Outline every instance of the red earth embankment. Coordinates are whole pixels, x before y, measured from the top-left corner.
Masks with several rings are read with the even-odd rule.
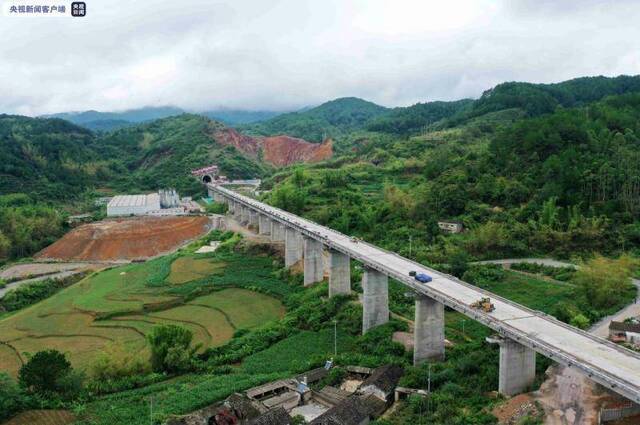
[[[83,225],[72,230],[63,237],[37,254],[36,258],[46,260],[77,261],[123,261],[148,258],[172,251],[186,242],[205,234],[210,228],[209,218],[202,216],[190,216],[188,217],[142,217],[114,219]]]
[[[312,143],[302,139],[288,136],[254,137],[245,135],[232,128],[224,128],[213,133],[213,138],[219,143],[223,145],[230,145],[243,152],[255,158],[261,150],[262,152],[264,161],[276,166],[285,166],[299,162],[318,162],[329,158],[333,155],[332,146],[332,141],[328,139],[322,143]]]

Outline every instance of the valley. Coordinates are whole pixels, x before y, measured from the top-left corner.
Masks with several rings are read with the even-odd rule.
[[[318,107],[232,128],[198,115],[182,114],[96,134],[60,120],[1,117],[0,126],[14,145],[3,154],[14,167],[0,197],[0,248],[7,280],[28,276],[29,264],[99,263],[99,269],[57,286],[44,280],[36,297],[28,287],[10,300],[11,309],[0,314],[0,368],[16,381],[34,353],[50,348],[65,354],[73,369],[85,375],[80,396],[57,395],[57,401],[44,406],[70,408],[80,398],[82,407],[71,420],[81,424],[148,423],[149,398],[154,399],[153,423],[160,423],[222,401],[233,393],[313,369],[333,357],[339,374],[347,364],[372,368],[396,363],[405,369],[399,386],[433,391],[428,398],[411,397],[396,404],[377,424],[417,423],[425,417],[442,424],[492,424],[515,408],[497,391],[501,349],[486,342],[491,329],[445,308],[443,330],[447,343],[445,361],[413,364],[416,304],[399,281],[389,280],[389,322],[362,333],[364,269],[354,264],[349,271],[352,293],[329,297],[329,273],[318,283],[305,287],[303,261],[284,267],[286,245],[239,223],[225,203],[204,201],[205,214],[180,217],[145,217],[107,218],[97,200],[116,194],[148,192],[173,187],[196,200],[206,196],[200,182],[189,174],[192,169],[214,164],[229,178],[262,179],[258,189],[244,188],[251,197],[393,252],[584,330],[633,302],[637,292],[630,279],[638,271],[638,194],[636,187],[640,106],[635,88],[639,77],[611,78],[581,79],[553,85],[503,83],[476,100],[429,102],[391,110],[356,98],[338,99]],[[154,366],[151,334],[174,324],[189,334],[189,341],[163,370]],[[482,260],[547,257],[581,264],[580,272],[516,264],[508,271]],[[544,400],[562,384],[562,372],[523,400]],[[593,417],[611,399],[597,387],[584,417]],[[551,362],[538,354],[532,391],[538,389]],[[90,214],[90,223],[71,228],[66,217],[79,213]],[[521,415],[532,423],[543,423],[539,410],[531,408]],[[461,233],[445,233],[438,224],[442,222],[460,223]],[[198,254],[197,249],[216,241],[214,252]],[[226,231],[212,228],[222,222]]]

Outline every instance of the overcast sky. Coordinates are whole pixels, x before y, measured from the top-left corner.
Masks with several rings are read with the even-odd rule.
[[[503,81],[555,82],[586,75],[640,74],[640,1],[572,1],[334,0],[143,0],[86,0],[88,16],[84,18],[13,18],[0,16],[0,113],[38,114],[91,109],[106,111],[153,105],[174,105],[193,110],[225,108],[286,110],[311,105],[342,96],[358,96],[386,106],[402,106],[425,101],[478,97],[483,91]],[[32,4],[46,4],[49,0],[38,0]]]

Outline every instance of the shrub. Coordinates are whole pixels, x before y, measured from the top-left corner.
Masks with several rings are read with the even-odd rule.
[[[22,409],[26,403],[25,397],[17,384],[10,376],[3,372],[0,372],[0,422],[10,417]]]
[[[590,323],[589,319],[585,316],[582,314],[578,314],[573,317],[572,317],[570,321],[570,325],[574,326],[580,329],[587,329]]]
[[[9,291],[5,295],[0,301],[0,306],[9,311],[15,311],[36,303],[44,299],[49,297],[61,289],[82,279],[87,273],[81,273],[62,279],[47,279],[40,281],[33,282]]]
[[[191,331],[180,326],[174,325],[162,325],[155,326],[147,336],[147,340],[151,348],[151,365],[154,372],[160,372],[175,373],[185,371],[190,368],[191,358],[198,347],[191,347],[193,336]]]
[[[126,348],[123,343],[112,343],[97,355],[90,367],[90,372],[93,379],[98,381],[111,380],[137,375],[142,375],[148,373],[150,368],[149,363],[145,361],[138,356],[130,353]]]
[[[573,281],[580,287],[585,297],[593,308],[604,308],[616,305],[623,296],[625,292],[633,289],[631,282],[631,278],[635,265],[631,258],[624,256],[618,259],[609,259],[601,256],[597,256],[589,261],[576,271]]]
[[[463,274],[462,280],[469,282],[477,286],[482,287],[487,285],[490,283],[500,281],[504,278],[506,273],[500,265],[493,265],[490,264],[486,265],[473,265]]]
[[[42,395],[56,393],[70,399],[78,395],[82,388],[82,382],[84,378],[82,374],[75,373],[65,355],[56,350],[51,349],[38,352],[29,359],[21,368],[19,372],[19,381],[21,386],[30,392]]]

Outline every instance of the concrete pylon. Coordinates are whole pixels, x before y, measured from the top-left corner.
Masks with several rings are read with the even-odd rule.
[[[248,207],[244,206],[242,208],[241,223],[244,225],[249,225],[250,221],[250,211]]]
[[[229,214],[233,214],[235,210],[236,204],[232,199],[229,199],[228,203],[228,207],[227,211]]]
[[[341,294],[350,294],[351,290],[350,283],[350,259],[347,255],[337,251],[331,250],[329,252],[329,297]]]
[[[535,351],[515,341],[508,338],[498,337],[490,337],[486,340],[491,343],[496,343],[500,345],[499,364],[499,392],[506,396],[513,396],[528,391],[535,379],[535,375],[536,355]]]
[[[242,223],[243,207],[241,204],[236,202],[234,210],[234,217],[237,222]]]
[[[324,250],[323,243],[312,238],[304,237],[304,287],[323,280],[324,269],[323,260],[323,248]]]
[[[250,211],[250,219],[249,226],[254,228],[257,229],[258,229],[259,225],[259,214],[257,211],[251,210]]]
[[[266,216],[261,214],[259,217],[259,234],[262,235],[269,235],[271,232],[271,220],[270,218]]]
[[[444,305],[441,303],[425,295],[417,294],[415,302],[414,357],[414,365],[418,365],[426,361],[443,361],[445,356],[444,315]]]
[[[296,230],[290,227],[286,227],[285,232],[285,266],[289,267],[293,265],[299,261],[302,257],[303,253],[303,246],[302,237],[300,233]]]
[[[270,230],[271,241],[276,242],[281,242],[285,240],[285,225],[276,221],[272,220],[271,221],[271,232]]]
[[[373,269],[365,268],[362,280],[363,294],[363,333],[374,327],[388,322],[389,318],[388,291],[388,276]]]

